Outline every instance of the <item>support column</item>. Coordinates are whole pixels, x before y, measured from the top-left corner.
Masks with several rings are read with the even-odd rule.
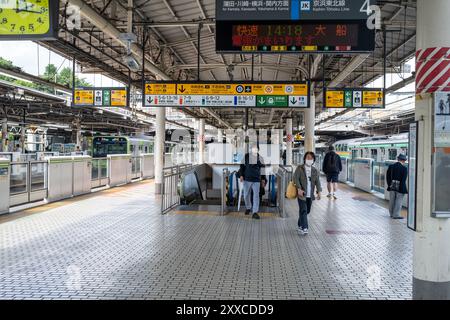
[[[204,120],[203,118],[198,120],[198,128],[199,134],[198,138],[199,148],[199,164],[203,164],[205,161],[205,118]]]
[[[286,165],[288,166],[292,166],[293,162],[292,161],[292,144],[293,140],[292,123],[292,118],[288,118],[290,119],[286,119]]]
[[[217,140],[218,143],[223,143],[223,131],[222,129],[218,129],[218,133]]]
[[[418,136],[419,146],[417,157],[418,170],[417,177],[417,230],[414,235],[413,260],[413,299],[450,299],[450,219],[439,219],[431,217],[432,200],[430,195],[432,174],[431,169],[433,130],[433,115],[434,111],[433,96],[427,92],[450,90],[450,84],[445,88],[433,88],[432,83],[449,84],[450,74],[439,70],[439,61],[430,61],[429,65],[437,66],[436,70],[442,78],[443,82],[437,77],[423,78],[430,83],[421,83],[423,69],[418,68],[416,76],[416,120],[420,121],[421,125]],[[417,5],[417,50],[421,52],[417,62],[418,67],[429,51],[436,52],[441,48],[448,52],[450,48],[450,21],[447,16],[450,11],[450,0],[436,0],[432,1],[418,0]],[[421,90],[430,87],[431,90]],[[433,72],[429,68],[426,72]]]
[[[164,161],[164,156],[165,134],[165,120],[166,111],[164,107],[160,107],[156,109],[156,126],[154,151],[155,171],[155,194],[161,194],[162,192],[163,175]]]
[[[310,99],[310,108],[304,111],[305,133],[304,142],[305,144],[305,152],[309,152],[310,151],[315,153],[315,96],[311,94]]]

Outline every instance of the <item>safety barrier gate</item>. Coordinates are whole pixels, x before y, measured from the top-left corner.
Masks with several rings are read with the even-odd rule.
[[[107,158],[96,158],[92,159],[92,165],[91,186],[92,188],[96,188],[108,185],[109,181],[108,160]]]
[[[40,201],[47,197],[48,174],[47,176],[48,165],[47,161],[29,161],[25,162],[16,162],[10,163],[10,206],[21,205],[30,202]]]
[[[165,214],[175,207],[180,205],[180,195],[178,190],[182,175],[195,168],[196,166],[189,164],[184,164],[182,165],[167,167],[163,169],[163,178],[161,192],[161,214]]]

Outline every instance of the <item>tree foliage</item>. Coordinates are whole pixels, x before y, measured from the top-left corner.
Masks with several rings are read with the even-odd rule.
[[[55,83],[72,88],[72,71],[70,67],[63,68],[58,72],[57,67],[53,64],[48,64],[45,68],[44,73],[40,77],[46,81]],[[50,93],[53,93],[53,89],[51,87],[37,83],[25,81],[8,76],[4,75],[0,75],[0,79],[15,84],[39,90]],[[0,67],[5,69],[18,71],[22,71],[21,68],[17,67],[9,60],[0,57]],[[76,76],[75,79],[75,83],[76,87],[89,87],[93,85],[83,78]]]

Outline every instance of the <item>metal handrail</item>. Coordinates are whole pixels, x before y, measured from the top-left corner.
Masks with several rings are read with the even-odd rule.
[[[222,174],[221,194],[221,215],[224,215],[226,212],[226,200],[227,190],[226,186],[227,182],[227,177],[229,177],[230,173],[228,168],[224,168]]]
[[[178,192],[178,188],[181,176],[183,174],[199,166],[200,165],[185,164],[163,168],[163,175],[161,199],[161,214],[165,214],[180,204],[180,196]]]

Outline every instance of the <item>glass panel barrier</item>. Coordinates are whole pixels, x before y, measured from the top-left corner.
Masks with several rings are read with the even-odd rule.
[[[31,191],[35,191],[42,190],[46,188],[47,188],[47,162],[37,162],[33,163],[34,162],[30,163],[30,165],[31,170],[30,175],[30,185]]]
[[[10,194],[12,195],[17,194],[24,193],[28,191],[27,188],[28,164],[26,163],[12,163],[11,165],[10,188]]]
[[[108,177],[108,173],[107,166],[108,160],[106,159],[98,159],[98,163],[100,170],[100,178],[103,179]]]
[[[97,180],[99,177],[99,160],[97,159],[93,159],[92,162],[92,173],[91,180]]]

